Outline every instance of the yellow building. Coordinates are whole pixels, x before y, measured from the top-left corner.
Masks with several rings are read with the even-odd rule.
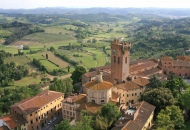
[[[63,93],[52,91],[46,90],[33,97],[28,98],[21,101],[11,106],[11,113],[17,113],[23,117],[28,123],[25,124],[26,128],[22,129],[25,130],[39,130],[45,126],[51,120],[55,117],[62,114],[61,109],[62,107],[61,102],[64,98],[64,97]]]
[[[144,101],[134,104],[130,105],[128,108],[122,111],[122,117],[115,123],[115,127],[111,129],[113,130],[145,130],[149,129],[152,125],[153,118],[155,106],[152,105]]]
[[[126,81],[125,83],[117,84],[113,87],[113,91],[119,95],[120,97],[120,102],[121,104],[125,104],[128,105],[129,103],[133,103],[131,104],[138,102],[138,100],[140,96],[144,91],[146,87],[146,86],[149,82],[148,79],[144,78],[139,78],[141,77],[137,78],[132,81]]]

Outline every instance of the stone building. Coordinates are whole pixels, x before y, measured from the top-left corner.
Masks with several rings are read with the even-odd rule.
[[[10,112],[11,114],[16,113],[22,116],[27,122],[25,125],[26,129],[22,129],[25,130],[39,130],[45,126],[51,120],[55,117],[62,114],[61,108],[62,108],[61,102],[64,98],[64,97],[63,93],[47,90],[46,90],[33,97],[28,98],[16,103],[15,104],[11,106],[11,110]]]

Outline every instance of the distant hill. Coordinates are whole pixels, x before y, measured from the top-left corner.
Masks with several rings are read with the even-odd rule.
[[[186,9],[180,8],[71,8],[57,7],[51,8],[45,8],[27,9],[0,9],[0,13],[3,13],[14,14],[12,13],[19,14],[17,13],[22,14],[96,14],[101,13],[114,14],[125,15],[130,13],[145,14],[154,14],[163,16],[178,17],[189,17],[190,15],[190,8]]]

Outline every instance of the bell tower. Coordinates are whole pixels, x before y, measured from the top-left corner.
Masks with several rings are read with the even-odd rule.
[[[120,42],[118,39],[114,39],[114,40],[111,44],[111,82],[114,84],[118,83],[122,83],[123,81],[127,81],[126,80],[129,75],[129,68],[130,54],[131,42],[127,43],[123,41]]]

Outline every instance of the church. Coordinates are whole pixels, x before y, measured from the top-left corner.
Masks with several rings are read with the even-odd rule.
[[[83,93],[86,93],[85,86],[91,82],[97,80],[96,76],[98,72],[102,73],[103,80],[106,81],[111,82],[113,85],[112,91],[116,93],[119,97],[119,103],[124,105],[128,105],[130,103],[137,103],[140,96],[143,92],[145,90],[146,86],[149,82],[149,80],[148,80],[152,75],[156,75],[159,79],[164,79],[168,78],[162,73],[162,69],[159,65],[159,61],[155,60],[142,60],[130,62],[130,55],[131,43],[126,43],[128,42],[121,41],[118,39],[114,39],[114,40],[111,44],[111,65],[109,66],[98,67],[95,71],[89,72],[83,75],[82,77]]]

